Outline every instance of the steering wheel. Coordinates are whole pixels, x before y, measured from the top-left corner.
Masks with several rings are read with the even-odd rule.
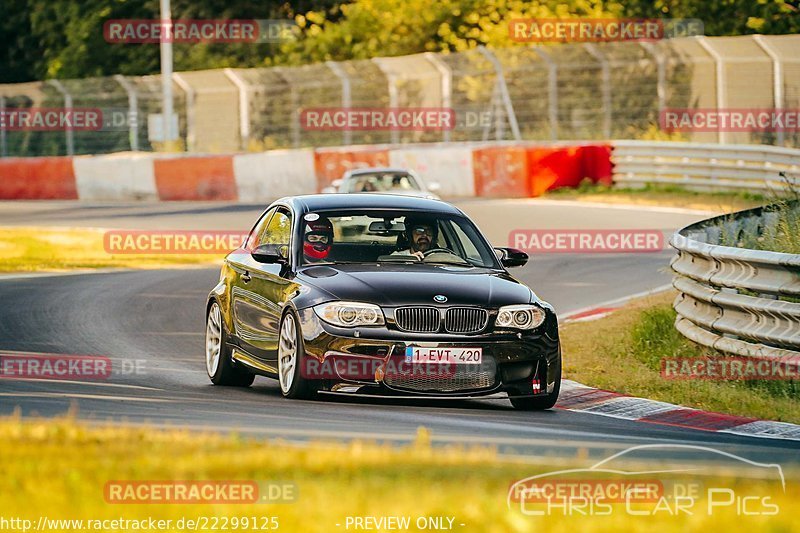
[[[433,248],[423,252],[423,256],[426,257],[434,253],[447,253],[453,255],[457,255],[456,253],[449,249],[445,248]]]

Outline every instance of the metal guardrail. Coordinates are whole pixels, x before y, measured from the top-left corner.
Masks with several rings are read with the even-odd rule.
[[[638,186],[651,183],[674,185],[692,189],[745,190],[772,191],[786,188],[788,182],[778,174],[784,171],[795,186],[800,185],[800,150],[762,145],[732,145],[615,140],[612,161],[614,165],[614,182],[623,186]]]
[[[679,252],[670,265],[675,273],[673,284],[679,293],[673,305],[678,314],[675,326],[686,337],[700,344],[729,354],[764,359],[778,359],[800,365],[800,255],[738,248],[720,245],[721,242],[736,242],[746,235],[760,235],[777,222],[777,214],[768,206],[713,218],[689,226],[675,233],[669,243]]]

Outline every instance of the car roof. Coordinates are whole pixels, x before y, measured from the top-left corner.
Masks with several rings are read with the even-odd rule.
[[[359,168],[350,170],[345,173],[348,177],[352,177],[364,174],[391,173],[397,173],[412,174],[412,172],[408,169],[396,167],[368,167],[366,168]]]
[[[296,212],[305,213],[320,210],[357,209],[428,211],[459,215],[464,215],[457,207],[443,201],[434,199],[392,194],[372,193],[361,194],[357,193],[350,194],[319,194],[295,196],[283,198],[279,201],[293,206]]]

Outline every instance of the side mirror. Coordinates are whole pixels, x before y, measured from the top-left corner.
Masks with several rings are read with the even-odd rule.
[[[523,266],[528,262],[529,258],[528,254],[520,250],[512,248],[498,247],[494,249],[502,265],[506,268]]]
[[[283,264],[288,264],[288,246],[279,244],[265,244],[257,247],[252,253],[253,259],[260,263],[269,264],[274,264],[278,263]]]
[[[324,194],[330,194],[335,193],[337,192],[336,188],[335,188],[331,186],[326,186],[328,187],[324,187],[321,192]]]
[[[427,185],[428,191],[438,193],[441,189],[441,184],[438,182],[429,182]]]

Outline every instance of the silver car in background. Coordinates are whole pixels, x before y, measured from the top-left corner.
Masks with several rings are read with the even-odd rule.
[[[345,173],[342,178],[333,181],[330,186],[323,189],[322,193],[367,193],[372,192],[405,195],[425,198],[440,199],[436,193],[441,186],[435,182],[427,183],[417,174],[413,170],[398,168],[388,168],[370,167],[350,170]]]

